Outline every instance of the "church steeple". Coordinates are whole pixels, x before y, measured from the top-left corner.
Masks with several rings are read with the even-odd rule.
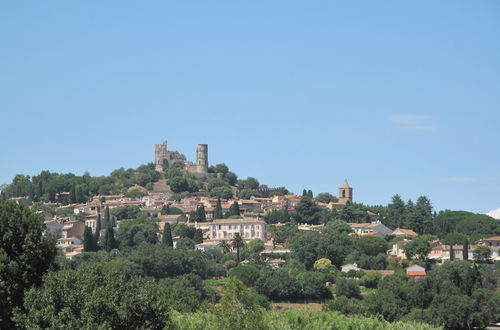
[[[350,187],[348,182],[346,178],[343,184],[339,189],[339,202],[346,204],[348,200],[352,202],[353,198],[353,189]]]

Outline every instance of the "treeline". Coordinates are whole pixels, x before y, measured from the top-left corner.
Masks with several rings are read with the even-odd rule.
[[[492,268],[486,265],[479,266],[466,261],[459,262],[446,262],[441,266],[433,268],[425,278],[414,281],[408,279],[403,272],[398,272],[394,275],[387,276],[379,281],[375,292],[364,297],[358,294],[352,294],[355,290],[344,290],[340,295],[337,291],[337,298],[325,306],[325,310],[335,310],[347,315],[382,316],[388,321],[393,322],[398,320],[423,322],[452,329],[463,329],[482,328],[499,320],[500,310],[500,294],[498,290],[500,268]],[[351,280],[350,286],[356,288],[356,283]]]
[[[472,241],[476,241],[480,238],[490,235],[500,235],[500,222],[486,215],[462,211],[454,211],[446,210],[438,213],[434,212],[431,201],[425,196],[418,197],[416,204],[410,200],[405,203],[399,195],[395,195],[387,206],[371,206],[358,203],[347,202],[341,210],[330,210],[317,204],[319,197],[321,201],[334,200],[328,193],[319,194],[316,198],[311,198],[313,192],[305,191],[302,198],[293,211],[289,210],[289,206],[286,202],[282,209],[269,212],[263,217],[268,224],[287,223],[305,223],[313,225],[324,224],[337,220],[353,223],[379,221],[391,229],[399,228],[411,229],[420,235],[427,234],[443,237],[450,233],[459,232],[470,236]]]
[[[142,165],[135,169],[126,169],[122,168],[115,170],[108,176],[93,177],[87,172],[81,176],[70,173],[66,174],[53,173],[45,170],[32,177],[25,175],[18,174],[3,192],[7,198],[16,197],[29,197],[32,201],[57,202],[65,204],[70,203],[82,203],[87,201],[91,195],[102,195],[126,193],[129,188],[135,185],[139,185],[151,190],[154,184],[160,177],[160,173],[154,170],[154,165],[151,163],[146,165]],[[63,194],[65,192],[70,194]]]

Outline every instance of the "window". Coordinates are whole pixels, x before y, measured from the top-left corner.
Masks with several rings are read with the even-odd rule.
[[[228,229],[231,230],[232,228],[231,224],[230,226],[229,224]]]

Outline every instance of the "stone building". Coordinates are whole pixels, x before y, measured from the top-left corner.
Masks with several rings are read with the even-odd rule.
[[[343,182],[345,183],[339,188],[339,197],[338,195],[339,201],[337,202],[344,204],[348,201],[352,202],[353,200],[353,191],[352,187],[349,186],[347,179]]]
[[[196,151],[196,162],[186,162],[185,158],[182,154],[177,151],[169,151],[167,147],[167,141],[165,141],[161,144],[155,144],[155,158],[154,163],[157,171],[162,171],[172,165],[174,162],[179,161],[183,162],[185,170],[190,173],[198,177],[203,177],[208,175],[208,144],[198,144]]]

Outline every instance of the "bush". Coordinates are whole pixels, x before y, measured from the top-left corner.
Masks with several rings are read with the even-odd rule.
[[[370,288],[377,288],[379,282],[381,278],[381,276],[379,273],[371,272],[373,273],[368,273],[364,275],[361,279],[362,282],[365,287]]]
[[[362,298],[359,286],[357,285],[355,281],[349,279],[341,278],[337,280],[336,287],[336,295],[339,296],[344,296],[348,298],[355,298],[360,299]]]

